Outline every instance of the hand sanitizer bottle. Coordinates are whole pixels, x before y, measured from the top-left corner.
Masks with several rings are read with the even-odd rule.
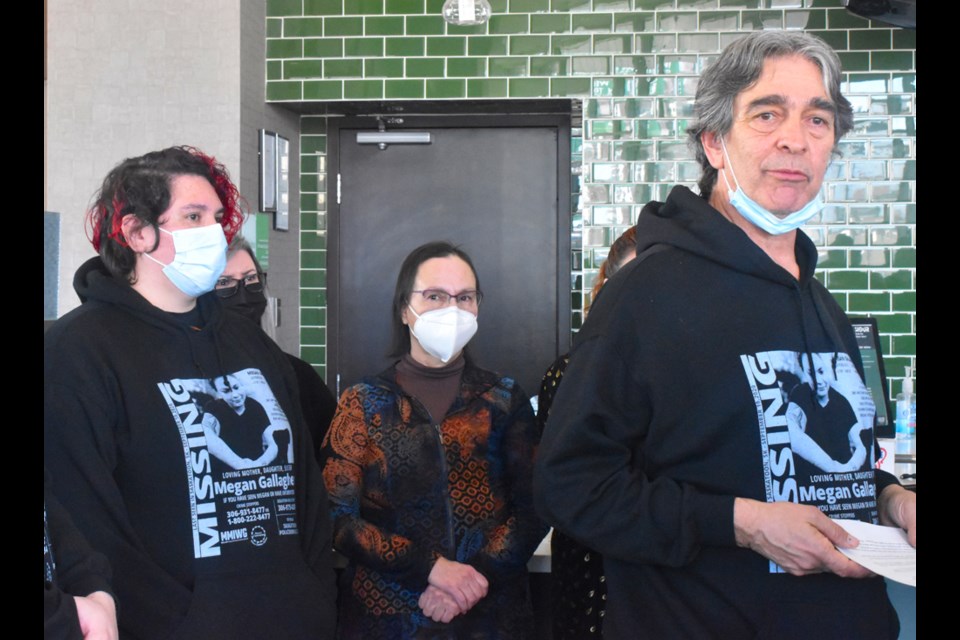
[[[902,391],[896,396],[896,419],[895,424],[897,441],[910,441],[916,438],[916,397],[913,391],[912,368],[908,366],[905,370],[905,377],[902,387]]]

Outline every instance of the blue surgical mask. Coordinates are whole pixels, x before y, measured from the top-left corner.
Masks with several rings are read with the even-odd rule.
[[[226,253],[227,244],[223,229],[219,222],[208,226],[170,231],[161,228],[160,231],[172,236],[176,255],[170,264],[165,265],[148,253],[143,255],[164,267],[162,272],[179,290],[190,297],[195,298],[214,289],[217,280],[225,269],[227,261]]]
[[[797,229],[814,216],[823,208],[823,202],[819,190],[816,197],[799,210],[784,217],[779,217],[752,200],[740,187],[734,171],[722,137],[720,137],[721,145],[730,171],[736,185],[736,190],[732,189],[724,171],[721,172],[727,185],[729,202],[744,218],[759,228],[772,235],[780,235]]]

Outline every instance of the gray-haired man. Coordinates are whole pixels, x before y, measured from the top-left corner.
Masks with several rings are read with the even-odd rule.
[[[703,169],[699,196],[682,187],[674,188],[665,203],[648,203],[638,222],[638,259],[611,279],[585,325],[553,405],[538,458],[536,481],[538,507],[546,520],[603,553],[609,594],[604,637],[785,638],[827,633],[832,637],[896,637],[899,626],[882,581],[835,549],[858,543],[828,517],[897,524],[916,542],[916,499],[890,476],[873,470],[873,404],[863,383],[854,335],[844,313],[814,275],[817,252],[809,238],[796,229],[819,210],[819,190],[838,139],[853,126],[850,104],[840,93],[838,56],[820,40],[799,32],[760,32],[731,43],[700,80],[690,135]]]

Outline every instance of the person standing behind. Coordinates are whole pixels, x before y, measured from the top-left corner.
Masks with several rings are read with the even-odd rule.
[[[703,170],[699,196],[678,185],[663,203],[649,203],[638,218],[638,257],[655,244],[667,247],[628,265],[606,287],[587,319],[554,402],[536,466],[535,495],[539,512],[548,522],[603,553],[608,589],[605,638],[896,638],[899,626],[882,580],[835,549],[859,543],[826,515],[901,527],[916,546],[916,496],[902,488],[891,475],[870,468],[852,475],[799,472],[791,446],[783,395],[775,364],[798,354],[835,354],[865,421],[873,411],[851,325],[835,300],[814,276],[818,249],[797,227],[820,210],[819,192],[837,142],[853,125],[851,104],[841,95],[839,58],[823,41],[802,32],[761,31],[742,36],[727,47],[699,80],[689,134]],[[829,424],[828,412],[814,410],[807,418],[808,431],[849,433],[849,422]]]
[[[222,164],[192,147],[173,147],[123,161],[106,176],[88,216],[96,256],[80,267],[73,282],[82,304],[55,323],[44,336],[44,459],[57,477],[55,493],[94,548],[105,554],[113,565],[121,635],[132,638],[299,639],[333,638],[335,630],[335,588],[326,493],[296,398],[296,382],[282,352],[256,326],[223,310],[212,290],[225,265],[227,241],[242,224],[239,195]],[[214,468],[204,433],[203,417],[191,393],[224,376],[240,379],[255,393],[276,428],[290,429],[294,440],[294,459],[243,470]]]
[[[226,268],[217,281],[215,290],[226,308],[247,318],[259,326],[267,306],[266,289],[267,277],[248,242],[240,236],[236,236],[230,243]],[[337,403],[333,395],[314,368],[307,362],[287,352],[287,358],[292,366],[298,382],[300,405],[319,456],[319,448],[335,412]]]

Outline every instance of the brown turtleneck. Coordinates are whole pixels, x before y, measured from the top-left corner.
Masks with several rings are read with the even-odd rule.
[[[456,359],[439,368],[428,367],[416,362],[410,354],[405,354],[396,367],[396,380],[403,391],[420,401],[428,411],[433,421],[437,424],[443,420],[458,394],[465,362],[462,352]]]

